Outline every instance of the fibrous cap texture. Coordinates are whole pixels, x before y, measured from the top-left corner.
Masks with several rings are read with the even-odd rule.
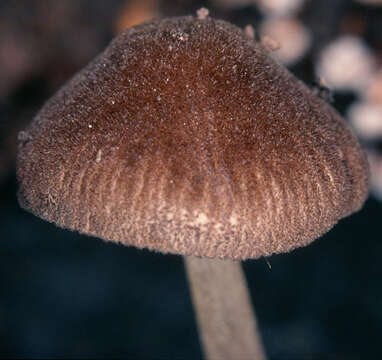
[[[331,228],[339,219],[359,209],[367,196],[368,169],[364,155],[357,141],[341,117],[286,70],[272,60],[257,42],[229,23],[209,18],[182,17],[156,21],[128,29],[119,35],[108,48],[48,101],[21,137],[18,160],[19,200],[24,208],[41,217],[58,225],[108,240],[164,252],[222,258],[243,259],[284,252],[309,243]]]

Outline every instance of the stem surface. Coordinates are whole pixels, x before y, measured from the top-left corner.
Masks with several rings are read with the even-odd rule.
[[[228,260],[205,259],[189,256],[184,258],[191,290],[193,303],[199,329],[199,334],[206,358],[212,360],[237,359],[265,360],[266,356],[258,332],[254,313],[252,308],[244,274],[240,262],[235,262]]]

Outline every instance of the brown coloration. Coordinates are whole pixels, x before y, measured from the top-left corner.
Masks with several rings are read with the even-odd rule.
[[[245,34],[252,39],[255,39],[255,31],[252,25],[249,24],[245,26],[244,31]]]
[[[152,22],[128,29],[118,36],[107,49],[48,101],[27,130],[29,141],[21,142],[18,161],[19,199],[24,208],[57,225],[109,240],[165,252],[220,258],[243,259],[284,252],[309,243],[327,231],[341,218],[359,209],[367,196],[368,170],[364,154],[354,136],[338,114],[287,71],[271,60],[260,44],[251,39],[240,29],[223,21],[182,17]]]
[[[153,19],[159,16],[159,5],[158,0],[128,0],[125,5],[120,11],[115,23],[114,27],[117,34],[126,29],[139,24]]]
[[[209,10],[205,8],[201,8],[197,10],[197,19],[200,20],[204,20],[208,17],[209,13]]]
[[[265,35],[261,37],[261,43],[264,48],[269,51],[275,51],[281,48],[281,44],[276,40],[269,36]]]

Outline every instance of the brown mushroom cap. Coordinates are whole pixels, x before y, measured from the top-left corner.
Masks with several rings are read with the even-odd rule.
[[[107,49],[48,101],[32,123],[21,143],[18,160],[19,200],[24,208],[57,225],[109,240],[165,252],[211,257],[243,259],[284,252],[309,243],[331,228],[339,219],[359,209],[367,196],[368,166],[359,144],[341,117],[286,70],[272,60],[260,45],[238,28],[226,22],[209,18],[180,17],[151,22],[128,29],[118,36]]]

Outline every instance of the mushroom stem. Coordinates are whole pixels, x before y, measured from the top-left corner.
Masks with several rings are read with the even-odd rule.
[[[234,262],[230,260],[206,259],[189,256],[185,258],[185,265],[191,289],[193,303],[199,329],[199,333],[206,357],[208,360],[242,359],[266,360],[264,349],[258,331],[254,312],[252,308],[245,278],[240,262]]]

